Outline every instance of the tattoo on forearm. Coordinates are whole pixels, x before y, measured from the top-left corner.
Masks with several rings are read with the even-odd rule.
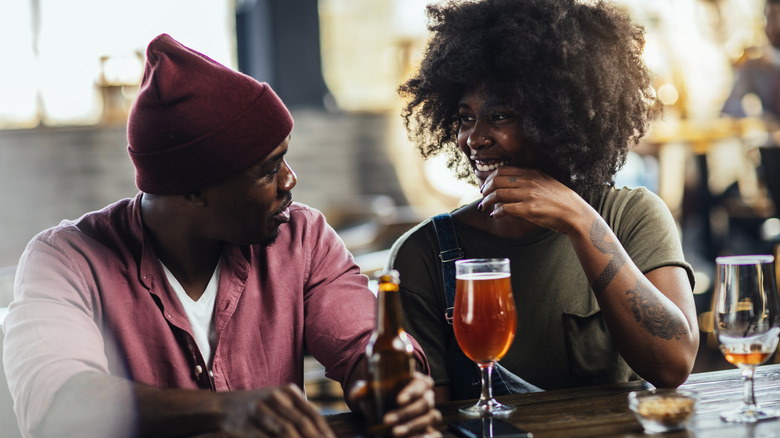
[[[685,326],[680,322],[676,322],[669,319],[668,313],[664,308],[660,300],[657,299],[649,289],[640,282],[635,289],[631,289],[626,292],[628,299],[632,305],[632,310],[636,321],[640,323],[651,335],[663,338],[668,340],[673,338],[679,339],[688,332]]]
[[[590,235],[591,241],[596,248],[603,253],[608,254],[612,256],[605,268],[593,284],[593,288],[594,292],[597,297],[603,292],[615,276],[621,267],[625,264],[625,260],[619,247],[615,242],[606,239],[607,233],[604,227],[600,226],[599,222],[594,222],[591,228]]]

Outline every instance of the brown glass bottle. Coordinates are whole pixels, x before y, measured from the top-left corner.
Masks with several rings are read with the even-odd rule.
[[[389,411],[398,407],[396,400],[398,393],[412,378],[415,367],[412,343],[403,328],[399,291],[399,273],[393,269],[376,274],[375,278],[378,282],[376,327],[367,346],[366,351],[370,384],[374,394],[376,408],[375,417],[372,422],[379,425],[383,416]]]

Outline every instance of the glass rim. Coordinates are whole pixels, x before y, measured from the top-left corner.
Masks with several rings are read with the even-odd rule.
[[[467,259],[459,259],[455,261],[456,266],[457,265],[485,263],[509,263],[510,259],[508,258],[469,258]]]
[[[699,394],[697,390],[682,387],[674,388],[660,388],[656,387],[652,388],[634,390],[629,393],[629,397],[657,396],[676,395],[698,398]]]
[[[720,256],[715,259],[717,265],[749,265],[761,263],[772,263],[774,260],[774,256],[767,254],[757,254],[753,255],[742,255]]]

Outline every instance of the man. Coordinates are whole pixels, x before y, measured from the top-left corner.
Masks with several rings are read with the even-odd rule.
[[[742,99],[749,94],[755,94],[760,100],[764,116],[770,122],[772,130],[778,129],[778,122],[780,118],[780,0],[766,0],[764,11],[766,23],[764,29],[769,45],[763,52],[763,56],[756,59],[748,59],[736,68],[736,79],[730,94],[723,107],[722,112],[728,115],[739,117],[756,114],[746,114]]]
[[[135,167],[139,194],[41,233],[30,242],[18,265],[15,297],[5,321],[5,366],[19,421],[25,436],[129,437],[134,436],[333,436],[326,422],[304,398],[302,361],[305,350],[325,365],[327,375],[353,391],[347,403],[361,410],[371,401],[366,392],[364,350],[374,324],[375,299],[350,254],[319,212],[291,200],[297,177],[284,159],[294,121],[271,87],[225,67],[163,34],[150,42],[140,92],[128,119],[128,150]],[[441,416],[433,407],[432,380],[420,371],[399,396],[400,408],[384,417],[395,434],[437,432],[431,427]],[[428,362],[418,346],[414,353],[420,370],[427,374]]]

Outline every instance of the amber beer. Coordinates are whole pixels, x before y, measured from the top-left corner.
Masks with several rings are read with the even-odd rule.
[[[459,345],[468,358],[478,363],[484,363],[498,361],[506,354],[512,342],[516,331],[517,319],[511,286],[510,274],[502,272],[481,272],[478,273],[459,274],[456,279],[456,296],[453,315],[453,326],[455,335]]]
[[[732,353],[725,351],[723,351],[724,356],[727,361],[735,366],[740,367],[743,365],[761,365],[771,356],[772,352],[762,352],[740,353]]]
[[[719,338],[719,347],[726,360],[730,363],[740,368],[753,367],[763,364],[775,351],[777,344],[777,337],[780,329],[769,330],[768,336],[755,337],[752,339],[744,339],[740,342],[724,337]]]
[[[399,275],[397,271],[391,270],[379,273],[375,277],[378,281],[376,325],[366,349],[370,386],[373,391],[376,408],[375,412],[376,418],[370,419],[373,424],[380,424],[383,416],[389,411],[398,407],[396,400],[398,393],[412,378],[415,368],[412,343],[403,328],[399,291]],[[373,427],[375,434],[380,432]]]

